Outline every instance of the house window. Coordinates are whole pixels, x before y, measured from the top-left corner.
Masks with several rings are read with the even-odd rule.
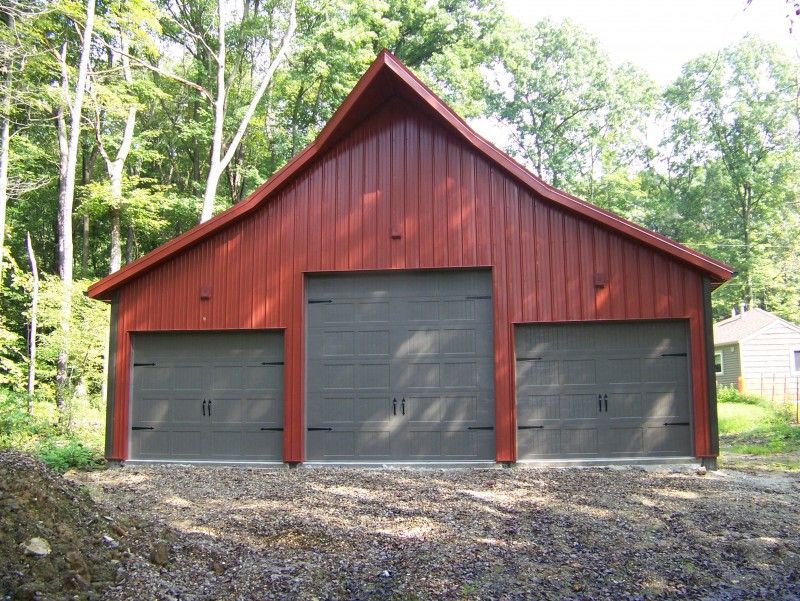
[[[723,374],[723,356],[722,352],[715,352],[715,374],[719,375]],[[795,352],[800,356],[800,350]]]
[[[796,373],[800,373],[800,349],[793,349],[791,353],[790,362],[791,360],[791,369]]]

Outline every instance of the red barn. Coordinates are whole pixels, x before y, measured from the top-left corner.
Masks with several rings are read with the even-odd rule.
[[[107,457],[114,460],[257,462],[449,462],[698,458],[712,464],[718,452],[710,306],[710,292],[733,275],[727,266],[543,183],[476,133],[392,55],[382,51],[316,140],[244,201],[92,285],[87,294],[112,303],[107,440]]]

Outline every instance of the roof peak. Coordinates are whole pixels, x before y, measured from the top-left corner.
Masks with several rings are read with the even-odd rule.
[[[368,113],[380,106],[390,97],[398,96],[407,100],[451,131],[476,151],[537,195],[569,211],[662,252],[703,272],[716,284],[726,281],[734,274],[732,268],[663,236],[551,186],[537,177],[474,131],[471,127],[390,52],[383,49],[313,142],[290,160],[244,200],[209,220],[198,225],[92,285],[87,292],[90,297],[109,300],[114,291],[129,281],[247,214],[288,184],[308,164],[360,124]]]

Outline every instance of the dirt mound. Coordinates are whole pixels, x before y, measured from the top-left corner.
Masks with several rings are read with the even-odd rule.
[[[120,525],[101,515],[86,491],[61,477],[30,456],[15,451],[2,451],[0,455],[0,569],[0,597],[7,599],[97,599],[105,588],[114,582],[121,556],[117,537],[125,532]]]

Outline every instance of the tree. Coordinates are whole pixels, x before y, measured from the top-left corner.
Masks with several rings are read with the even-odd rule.
[[[553,185],[573,192],[594,195],[593,181],[605,168],[610,168],[623,159],[629,162],[632,157],[630,148],[636,132],[642,130],[648,114],[654,104],[655,87],[649,78],[629,64],[614,68],[593,37],[568,21],[561,23],[544,20],[529,29],[511,24],[494,70],[490,108],[495,118],[508,127],[511,139],[509,152],[523,160],[540,177]],[[639,140],[632,154],[640,150],[644,140]]]
[[[73,254],[72,223],[77,159],[84,97],[90,62],[95,14],[95,0],[87,0],[85,16],[82,31],[76,20],[72,20],[81,37],[81,46],[78,62],[78,69],[74,87],[70,87],[69,67],[67,59],[67,42],[63,42],[60,50],[56,55],[61,70],[61,101],[55,110],[55,116],[59,153],[59,176],[57,230],[57,251],[58,273],[63,285],[61,330],[62,343],[57,362],[56,387],[56,405],[63,412],[66,401],[68,378],[67,370],[69,331],[71,312],[71,297],[73,278]],[[65,114],[66,109],[69,113],[69,122]]]
[[[689,222],[710,231],[698,231],[701,237],[717,241],[704,250],[713,250],[737,268],[738,280],[726,286],[719,299],[771,306],[775,281],[763,267],[780,254],[773,252],[787,242],[781,232],[796,226],[800,162],[796,134],[799,125],[794,110],[797,66],[784,57],[777,47],[754,38],[749,38],[715,55],[707,55],[689,62],[665,95],[670,127],[663,149],[676,176],[672,183],[671,203],[673,208],[686,201],[695,208]],[[800,316],[796,302],[791,316]]]

